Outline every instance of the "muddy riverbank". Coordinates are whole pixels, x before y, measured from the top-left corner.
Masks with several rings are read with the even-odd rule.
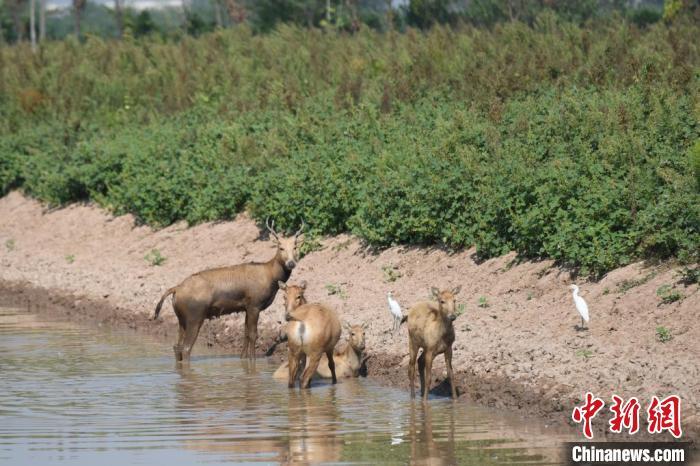
[[[686,286],[679,282],[678,266],[634,264],[612,272],[596,283],[579,280],[548,262],[518,262],[513,254],[481,263],[475,262],[472,250],[450,253],[437,249],[396,247],[377,253],[367,251],[355,238],[345,235],[322,240],[320,249],[304,257],[289,282],[308,281],[308,298],[332,304],[347,322],[370,321],[367,337],[370,376],[390,384],[406,387],[407,329],[391,335],[391,317],[386,306],[386,292],[391,289],[403,307],[426,297],[430,286],[463,286],[458,301],[464,304],[464,314],[457,319],[454,363],[459,388],[464,397],[486,406],[518,410],[546,418],[546,422],[566,423],[572,408],[588,390],[609,401],[611,394],[648,400],[652,395],[680,394],[684,404],[683,425],[686,437],[698,439],[700,398],[700,296],[697,285]],[[130,216],[114,217],[92,205],[76,205],[52,211],[15,191],[0,200],[0,296],[5,303],[53,311],[71,319],[125,326],[174,340],[177,326],[168,302],[159,321],[148,320],[163,291],[200,269],[253,260],[267,260],[274,250],[252,220],[241,214],[235,221],[204,224],[189,228],[182,223],[157,231],[136,224]],[[224,317],[202,328],[200,339],[239,352],[243,317],[238,315]],[[280,298],[261,315],[257,353],[265,352],[278,330],[283,314]],[[567,284],[578,283],[593,315],[588,331],[576,331],[578,320]],[[435,378],[445,378],[441,357],[434,366]],[[658,328],[666,329],[671,339],[662,343]],[[164,261],[154,266],[154,249]],[[676,293],[680,298],[669,303],[668,293]],[[286,352],[281,345],[276,357]]]

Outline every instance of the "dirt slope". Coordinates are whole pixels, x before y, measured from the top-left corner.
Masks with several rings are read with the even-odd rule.
[[[429,286],[463,286],[458,302],[465,304],[465,313],[456,320],[455,366],[460,391],[483,405],[511,408],[515,407],[560,421],[570,418],[571,409],[588,389],[608,402],[612,394],[638,397],[644,406],[652,395],[680,394],[683,401],[683,425],[686,435],[697,438],[699,430],[700,384],[700,295],[697,284],[687,287],[679,283],[677,269],[667,263],[648,268],[638,263],[612,272],[597,283],[577,281],[593,315],[588,331],[575,331],[579,321],[567,285],[573,282],[571,275],[546,261],[516,263],[514,254],[476,264],[471,250],[450,254],[438,249],[392,248],[376,254],[367,252],[355,237],[341,235],[323,240],[323,248],[304,257],[290,281],[308,280],[308,298],[332,304],[348,322],[369,321],[368,342],[371,375],[406,386],[407,338],[405,326],[397,335],[390,334],[391,322],[385,295],[389,289],[404,307],[427,297]],[[159,231],[135,225],[132,216],[113,217],[92,205],[76,205],[49,212],[39,203],[15,192],[0,199],[0,288],[11,294],[23,287],[48,301],[60,296],[77,317],[126,322],[149,332],[174,334],[175,317],[168,303],[162,312],[164,322],[146,322],[163,291],[200,269],[252,260],[267,260],[274,252],[272,244],[260,238],[261,232],[245,214],[230,222],[205,224],[190,228],[181,223]],[[202,329],[201,338],[238,349],[243,316],[227,316]],[[280,298],[261,316],[258,352],[264,351],[276,333],[283,315]],[[656,292],[662,285],[671,285],[684,299],[664,305]],[[156,247],[167,260],[160,266],[151,266],[143,257]],[[674,338],[665,343],[659,341],[656,329],[663,325]],[[444,366],[441,357],[434,367],[434,375],[442,379]]]

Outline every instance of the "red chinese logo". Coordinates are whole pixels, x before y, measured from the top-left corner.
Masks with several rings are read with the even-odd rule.
[[[647,410],[647,429],[650,434],[660,433],[667,431],[677,438],[682,437],[681,418],[681,401],[679,396],[671,395],[661,400],[656,396],[652,397]],[[626,401],[613,393],[610,410],[613,415],[608,422],[610,432],[621,434],[625,428],[631,436],[640,430],[640,402],[636,397],[632,397]],[[579,424],[583,423],[583,435],[589,439],[593,439],[592,420],[605,405],[604,401],[589,392],[585,395],[584,405],[573,408],[572,417],[573,421]]]
[[[640,405],[638,400],[634,397],[630,398],[627,402],[623,404],[623,399],[616,395],[613,395],[613,404],[610,408],[614,415],[614,416],[609,422],[611,432],[617,433],[621,433],[623,428],[628,429],[629,434],[635,434],[639,429],[639,417]]]
[[[681,401],[678,396],[672,395],[660,401],[656,396],[653,397],[647,411],[648,419],[648,433],[660,433],[667,429],[675,438],[680,438],[682,434],[681,423],[680,424]]]
[[[572,413],[572,419],[577,423],[583,422],[583,434],[589,439],[593,438],[592,429],[592,420],[605,404],[602,399],[594,397],[589,391],[586,395],[586,400],[583,407],[575,407]]]

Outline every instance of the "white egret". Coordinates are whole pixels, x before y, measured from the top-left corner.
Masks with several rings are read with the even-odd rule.
[[[387,297],[389,305],[389,309],[393,317],[393,326],[392,331],[396,331],[399,327],[403,316],[401,308],[399,304],[393,297],[391,291],[389,291]]]
[[[576,308],[582,319],[581,329],[585,328],[584,327],[584,321],[589,323],[589,312],[587,304],[583,298],[578,295],[579,289],[577,285],[573,284],[569,288],[573,290],[573,298]]]

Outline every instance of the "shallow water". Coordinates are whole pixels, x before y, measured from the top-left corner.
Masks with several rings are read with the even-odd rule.
[[[566,438],[542,425],[449,399],[433,398],[428,404],[410,400],[407,392],[380,386],[370,379],[344,380],[335,386],[319,381],[308,391],[288,390],[285,383],[271,378],[275,367],[261,359],[254,367],[245,361],[197,347],[189,369],[176,369],[169,343],[127,331],[116,331],[60,322],[52,322],[16,309],[0,309],[0,464],[64,464],[79,465],[166,464],[170,466],[195,463],[346,464],[550,464],[559,462],[559,446]]]

